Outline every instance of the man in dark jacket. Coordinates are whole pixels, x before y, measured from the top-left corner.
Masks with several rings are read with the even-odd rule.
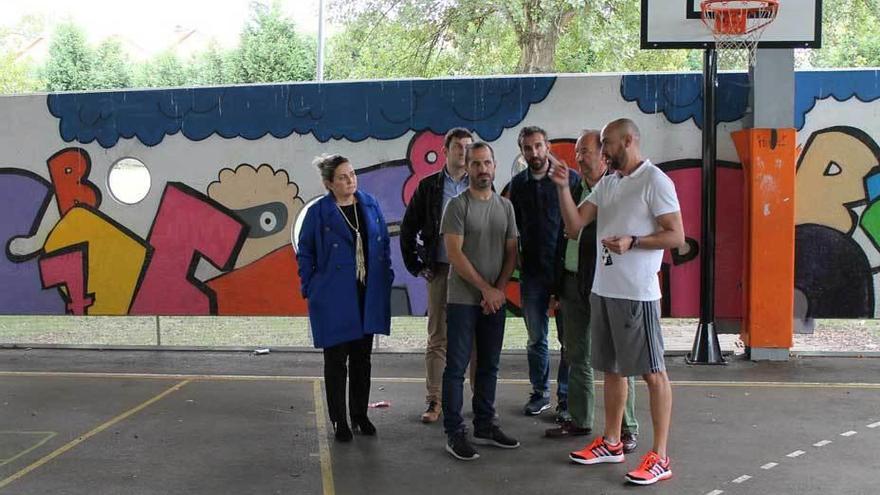
[[[548,342],[548,311],[556,294],[557,276],[559,268],[558,248],[563,240],[563,226],[556,185],[549,179],[550,157],[549,142],[545,131],[539,127],[529,126],[521,129],[518,139],[520,151],[528,167],[513,177],[509,189],[520,234],[520,285],[522,310],[528,333],[527,354],[532,392],[522,411],[527,415],[537,415],[550,407],[550,387],[549,383],[550,365]],[[564,351],[557,376],[558,386],[557,421],[567,421],[567,389],[568,373]],[[572,173],[570,180],[572,188],[580,182],[580,177]]]
[[[447,333],[446,312],[447,282],[449,263],[440,232],[440,224],[443,211],[450,200],[468,188],[469,182],[465,160],[466,147],[473,142],[473,136],[467,129],[453,128],[446,133],[444,144],[445,165],[442,170],[421,180],[408,205],[400,227],[400,246],[406,269],[415,276],[423,276],[428,282],[429,294],[426,357],[426,396],[427,408],[420,418],[425,423],[437,422],[441,409],[441,395],[442,377],[446,362]]]
[[[546,431],[546,436],[552,438],[564,438],[591,434],[594,421],[595,394],[593,372],[591,364],[590,311],[589,296],[592,290],[596,258],[596,225],[595,221],[583,228],[577,236],[572,236],[559,247],[562,261],[558,293],[560,297],[564,332],[563,342],[569,367],[569,379],[568,410],[571,418],[559,426]],[[607,165],[601,153],[600,132],[596,130],[587,130],[582,133],[575,146],[577,164],[582,178],[575,186],[570,188],[575,204],[582,202],[607,172]],[[633,451],[637,444],[638,425],[634,409],[634,381],[631,377],[628,382],[628,394],[622,428],[622,439],[626,453]]]

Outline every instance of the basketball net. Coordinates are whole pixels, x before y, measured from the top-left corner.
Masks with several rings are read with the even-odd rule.
[[[779,6],[778,0],[702,0],[701,5],[701,19],[714,37],[720,66],[740,68],[744,66],[754,67],[757,46],[765,30],[776,18]]]

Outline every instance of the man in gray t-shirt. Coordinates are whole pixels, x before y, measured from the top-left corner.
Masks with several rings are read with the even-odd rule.
[[[501,273],[504,259],[503,255],[505,246],[508,240],[517,239],[517,229],[512,205],[508,200],[493,192],[488,199],[478,199],[467,192],[452,199],[449,204],[443,217],[441,233],[458,235],[462,236],[462,252],[484,281],[496,281]],[[454,269],[449,274],[447,303],[462,304],[479,306],[483,298],[480,289],[468,281]]]
[[[495,410],[494,405],[498,368],[504,333],[506,296],[504,290],[514,270],[517,250],[517,231],[512,204],[492,190],[495,170],[494,154],[489,144],[478,142],[467,147],[466,158],[470,183],[468,189],[450,201],[443,215],[441,230],[450,264],[447,298],[447,345],[446,366],[443,376],[442,402],[445,432],[448,436],[446,451],[459,460],[472,460],[480,457],[469,440],[462,416],[464,373],[471,355],[472,342],[476,344],[477,364],[476,381],[473,385],[474,443],[504,448],[517,448],[520,442],[503,433],[494,422]]]

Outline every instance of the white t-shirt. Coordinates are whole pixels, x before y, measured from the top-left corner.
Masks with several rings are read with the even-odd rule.
[[[596,271],[592,292],[604,297],[644,301],[654,301],[662,298],[658,276],[663,256],[663,250],[635,248],[619,255],[604,249],[600,240],[614,236],[646,236],[657,232],[659,228],[656,218],[661,215],[681,211],[672,180],[659,168],[646,159],[631,175],[625,176],[615,173],[604,176],[586,199],[598,207],[597,226],[597,248]]]

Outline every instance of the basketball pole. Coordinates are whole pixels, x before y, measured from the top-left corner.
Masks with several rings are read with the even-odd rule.
[[[715,297],[715,265],[716,189],[717,126],[716,117],[716,91],[718,80],[717,68],[718,57],[715,47],[709,47],[704,50],[703,79],[702,172],[702,218],[700,304],[700,318],[691,353],[686,356],[685,360],[688,364],[699,365],[712,365],[727,364],[722,355],[715,327],[714,301]]]

